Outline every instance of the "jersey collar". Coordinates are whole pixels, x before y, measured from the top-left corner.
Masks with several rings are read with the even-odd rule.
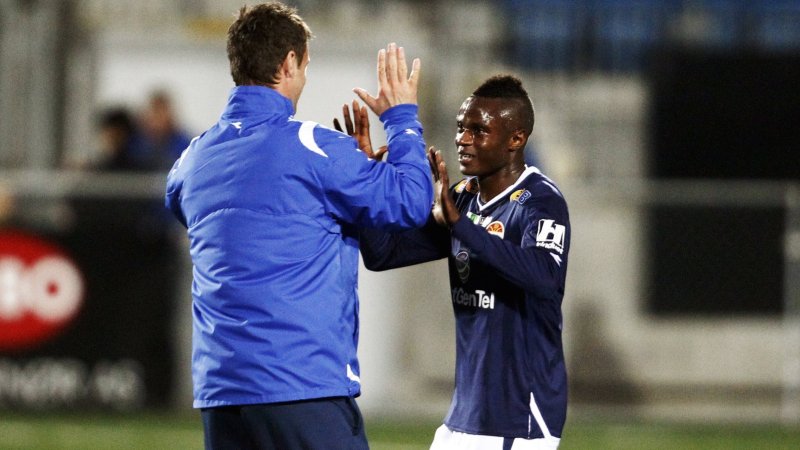
[[[534,173],[541,174],[540,170],[533,166],[526,166],[526,168],[514,183],[483,205],[480,199],[480,195],[476,195],[477,206],[481,212],[498,202],[498,201],[511,193],[530,175]]]
[[[227,105],[223,115],[223,119],[241,118],[242,116],[257,115],[268,115],[291,116],[294,114],[294,108],[290,99],[286,98],[275,90],[265,86],[256,86],[249,85],[245,86],[237,86],[231,89]]]

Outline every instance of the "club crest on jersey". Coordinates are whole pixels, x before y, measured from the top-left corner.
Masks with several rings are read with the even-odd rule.
[[[561,254],[563,253],[565,240],[566,228],[564,225],[557,224],[553,219],[540,219],[538,223],[536,239],[536,247],[544,248],[550,250],[554,250]]]
[[[469,253],[463,250],[456,254],[455,258],[455,264],[458,275],[462,283],[467,283],[470,274]]]
[[[498,221],[495,221],[490,223],[485,227],[488,233],[502,238],[504,237],[504,226],[502,222]]]
[[[520,204],[524,204],[532,195],[529,190],[521,189],[512,193],[510,197],[510,201],[516,201]]]

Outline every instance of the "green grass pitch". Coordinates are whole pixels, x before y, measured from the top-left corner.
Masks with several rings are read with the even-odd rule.
[[[0,413],[0,449],[29,450],[96,449],[114,450],[131,449],[202,449],[202,434],[199,416],[189,414],[78,415],[28,414]],[[782,450],[800,449],[800,426],[726,424],[714,425],[605,421],[581,419],[569,421],[561,443],[561,450],[588,449],[640,450],[659,449],[749,450],[756,449]],[[367,419],[367,431],[372,450],[427,450],[438,422],[378,421]]]

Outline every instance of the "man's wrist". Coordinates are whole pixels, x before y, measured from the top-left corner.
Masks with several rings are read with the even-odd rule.
[[[414,103],[401,103],[387,108],[384,112],[379,115],[379,119],[384,123],[388,120],[400,120],[400,121],[408,119],[413,120],[417,120],[418,112],[418,105]]]

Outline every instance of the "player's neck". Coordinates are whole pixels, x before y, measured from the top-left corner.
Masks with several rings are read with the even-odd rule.
[[[478,181],[480,200],[484,203],[488,202],[516,182],[525,170],[524,162],[522,163],[512,163],[493,173],[485,177],[479,177]]]

